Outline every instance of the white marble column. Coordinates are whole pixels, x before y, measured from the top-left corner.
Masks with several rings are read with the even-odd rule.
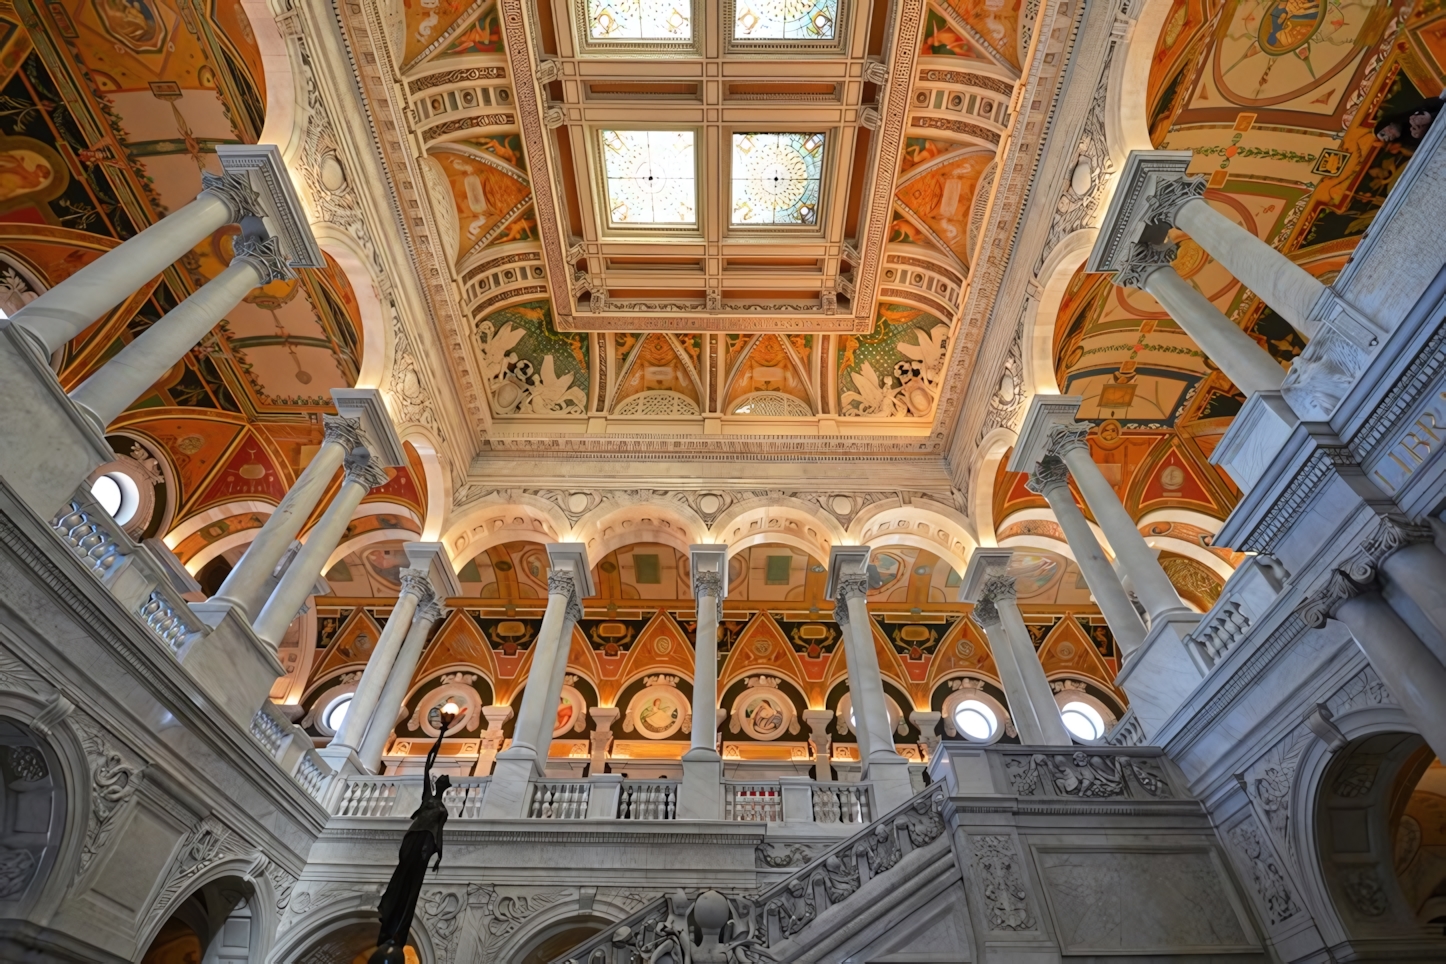
[[[1044,496],[1062,530],[1084,578],[1110,629],[1123,657],[1127,657],[1143,643],[1147,632],[1144,624],[1073,496],[1068,484],[1068,469],[1058,457],[1046,456],[1036,467],[1026,485],[1028,489]]]
[[[193,608],[212,624],[218,623],[228,609],[236,608],[248,624],[254,620],[265,600],[263,594],[277,566],[324,494],[347,453],[364,446],[359,420],[324,414],[325,437],[321,447],[266,521],[240,560],[227,576],[216,594],[204,603],[193,604]]]
[[[444,616],[446,611],[435,597],[428,582],[426,597],[418,599],[406,624],[404,639],[384,676],[384,681],[373,708],[367,712],[357,753],[365,772],[380,773],[381,759],[395,728],[398,714],[402,707],[433,625]],[[355,696],[345,722],[350,723],[357,708]],[[395,609],[386,627],[389,631],[400,612]],[[376,652],[363,675],[362,686],[366,686],[366,673],[370,673]],[[404,580],[404,595],[408,589]]]
[[[1113,489],[1093,460],[1086,442],[1088,425],[1056,426],[1049,432],[1046,453],[1056,455],[1065,463],[1121,565],[1130,578],[1139,599],[1153,625],[1162,618],[1192,612],[1185,605]]]
[[[241,238],[234,243],[235,256],[229,266],[120,351],[69,395],[72,401],[90,414],[102,430],[188,353],[209,332],[258,285],[294,277],[276,239],[261,240]]]
[[[831,762],[831,748],[832,740],[828,733],[828,727],[834,717],[834,712],[826,709],[808,709],[801,714],[804,722],[809,728],[809,741],[812,749],[815,769],[815,781],[820,782],[833,782]]]
[[[852,726],[859,742],[862,778],[873,783],[879,812],[887,812],[912,796],[906,760],[896,751],[887,710],[887,704],[867,607],[867,576],[861,566],[847,567],[853,571],[843,571],[835,564],[833,579],[836,619],[842,629],[854,721]]]
[[[1286,372],[1264,348],[1226,316],[1191,284],[1180,276],[1171,264],[1178,251],[1178,245],[1168,244],[1136,245],[1132,260],[1116,275],[1115,283],[1122,286],[1140,288],[1150,293],[1204,353],[1246,395],[1267,391],[1279,391]]]
[[[492,773],[495,760],[505,738],[503,730],[506,723],[513,715],[513,709],[507,704],[483,706],[482,714],[487,723],[486,727],[480,738],[480,746],[478,758],[473,771],[473,776],[486,776]]]
[[[59,349],[222,226],[260,213],[259,201],[245,174],[202,174],[203,190],[193,201],[140,232],[35,299],[14,315],[11,321],[37,338],[47,356]]]
[[[346,474],[340,489],[321,518],[312,529],[263,608],[253,627],[258,637],[274,645],[278,644],[310,593],[331,554],[335,551],[359,504],[370,490],[387,482],[386,471],[375,463],[365,449],[357,449],[344,460]]]
[[[726,550],[723,546],[700,545],[691,547],[690,559],[696,605],[695,664],[693,684],[691,747],[683,756],[683,781],[680,791],[678,810],[679,816],[696,819],[722,819],[722,763],[717,748],[717,636],[725,592]]]
[[[1446,668],[1378,592],[1372,571],[1352,572],[1336,568],[1325,585],[1296,610],[1307,624],[1318,629],[1331,617],[1344,623],[1395,701],[1438,757],[1446,758]]]
[[[996,574],[986,581],[973,611],[973,618],[985,631],[1007,700],[1009,710],[1022,744],[1030,746],[1070,746],[1073,742],[1066,729],[1051,690],[1016,603],[1014,579]]]
[[[399,676],[404,670],[398,660],[413,623],[413,617],[421,603],[434,600],[436,595],[425,571],[407,568],[400,571],[400,591],[386,624],[368,660],[341,727],[331,742],[330,748],[359,751],[379,703],[385,685],[393,677],[394,669]]]
[[[605,772],[608,754],[614,735],[612,727],[621,715],[621,710],[617,707],[593,707],[588,711],[593,721],[593,730],[590,736],[590,775],[600,775]]]
[[[1442,637],[1446,640],[1446,556],[1435,546],[1434,533],[1429,526],[1414,525],[1404,518],[1388,517],[1382,519],[1375,533],[1362,547],[1364,553],[1377,561],[1378,569],[1385,579],[1415,605]],[[1446,661],[1446,655],[1438,650],[1436,654],[1440,660]]]

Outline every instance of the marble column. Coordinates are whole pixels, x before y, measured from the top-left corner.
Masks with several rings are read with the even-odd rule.
[[[1375,561],[1384,580],[1397,589],[1416,606],[1440,635],[1446,640],[1446,556],[1435,546],[1433,530],[1428,526],[1416,525],[1403,518],[1386,517],[1382,519],[1375,533],[1362,547],[1363,553]],[[1438,659],[1446,660],[1446,654],[1437,651]]]
[[[1074,743],[1065,727],[1053,694],[1029,636],[1016,602],[1014,580],[1006,575],[993,575],[986,579],[974,607],[973,618],[985,631],[1007,700],[1010,714],[1022,744],[1029,746],[1068,746]]]
[[[555,561],[548,575],[548,602],[534,648],[511,745],[497,755],[492,783],[483,804],[485,816],[520,817],[525,812],[528,785],[532,779],[544,776],[563,683],[573,628],[583,615],[576,570],[558,566]]]
[[[69,395],[72,401],[90,415],[102,430],[172,368],[254,288],[272,281],[294,277],[277,240],[239,239],[234,243],[234,256],[229,267],[181,303],[114,356]]]
[[[346,455],[364,444],[359,420],[324,414],[325,437],[321,447],[266,521],[240,560],[227,576],[216,594],[204,603],[192,605],[194,609],[213,625],[222,619],[229,608],[236,608],[248,624],[254,620],[265,600],[264,593],[277,567],[287,550],[317,506]]]
[[[367,772],[380,773],[381,758],[391,737],[418,664],[434,624],[445,615],[446,611],[432,593],[428,582],[426,597],[419,597],[412,614],[407,621],[404,639],[385,675],[383,685],[365,724],[357,752],[362,766]],[[375,652],[361,681],[363,686],[376,658]],[[386,627],[389,631],[400,613],[395,609]],[[357,709],[354,696],[353,708],[348,712],[347,724]],[[402,592],[407,593],[405,577]]]
[[[422,603],[435,600],[435,593],[425,571],[407,568],[400,571],[400,591],[385,627],[371,653],[342,725],[330,744],[331,749],[360,750],[374,714],[378,710],[384,687],[394,676],[403,674],[405,667],[399,664],[399,659],[413,624],[413,617]]]
[[[1078,505],[1068,484],[1068,469],[1058,457],[1048,456],[1039,462],[1026,485],[1028,489],[1044,496],[1062,530],[1084,578],[1125,658],[1139,648],[1146,636],[1145,626]]]
[[[48,357],[224,225],[260,214],[260,202],[246,174],[202,174],[203,189],[196,199],[132,237],[36,298],[13,316],[11,322],[35,337]]]
[[[1286,372],[1264,348],[1220,311],[1213,303],[1177,273],[1172,264],[1179,246],[1172,243],[1136,245],[1130,263],[1116,275],[1115,283],[1122,286],[1140,288],[1151,294],[1204,353],[1247,396],[1263,391],[1279,391]]]
[[[859,741],[862,780],[873,782],[879,812],[886,812],[900,805],[912,795],[906,760],[895,749],[884,690],[867,607],[867,575],[860,570],[836,576],[834,585],[835,617],[842,629],[854,721],[852,727]]]
[[[590,775],[600,775],[605,773],[609,749],[614,737],[612,727],[621,715],[621,710],[617,707],[593,707],[588,711],[593,720],[593,730],[590,736]]]
[[[834,717],[834,712],[826,709],[809,709],[802,712],[802,719],[809,729],[809,741],[812,751],[815,770],[815,781],[820,782],[832,782],[834,778],[831,765],[831,746],[832,740],[827,729]]]
[[[253,627],[258,637],[275,646],[279,643],[311,591],[330,556],[338,546],[359,504],[370,490],[388,482],[385,470],[374,462],[366,449],[356,449],[344,461],[346,473],[339,491],[311,531],[264,606]]]
[[[690,558],[697,617],[693,685],[691,747],[683,756],[683,777],[678,806],[679,816],[696,819],[722,819],[722,763],[717,748],[717,637],[725,592],[726,550],[723,546],[691,546]]]
[[[1319,629],[1332,617],[1347,625],[1354,639],[1398,705],[1438,757],[1446,758],[1446,685],[1446,668],[1381,595],[1371,567],[1352,567],[1353,571],[1334,569],[1325,585],[1296,609],[1305,623]]]
[[[1086,440],[1088,425],[1058,425],[1049,432],[1045,453],[1058,456],[1067,467],[1121,565],[1132,581],[1137,595],[1153,626],[1159,619],[1192,612],[1185,605],[1113,489],[1093,460]]]
[[[505,738],[503,729],[506,723],[513,715],[513,710],[510,706],[504,704],[482,707],[482,714],[488,723],[481,737],[479,755],[473,771],[473,776],[486,776],[491,774],[498,753]]]

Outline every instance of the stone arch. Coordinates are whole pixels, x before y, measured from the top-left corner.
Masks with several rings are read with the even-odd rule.
[[[868,507],[855,518],[850,527],[850,534],[860,544],[875,547],[890,545],[906,545],[925,550],[941,557],[962,575],[977,544],[964,517],[952,508],[923,500],[917,500],[911,503]]]
[[[314,960],[330,960],[349,962],[359,954],[374,950],[378,929],[377,905],[383,885],[341,884],[328,891],[328,884],[319,883],[314,892],[299,885],[289,904],[288,913],[297,917],[286,931],[286,936],[277,942],[270,959],[271,964],[297,964]],[[420,964],[439,964],[434,944],[420,905],[412,926],[410,944],[415,948]]]
[[[452,492],[441,452],[441,444],[423,427],[411,426],[401,440],[412,445],[423,465],[426,505],[427,509],[419,541],[430,542],[439,541],[445,523],[450,513]]]
[[[1153,148],[1149,135],[1146,96],[1152,59],[1162,30],[1173,6],[1171,0],[1146,0],[1141,6],[1129,38],[1118,45],[1111,66],[1105,110],[1105,128],[1106,140],[1117,162],[1123,159],[1131,150]]]
[[[1027,321],[1023,339],[1026,384],[1030,394],[1058,394],[1063,390],[1057,381],[1054,352],[1054,337],[1060,308],[1069,285],[1079,267],[1084,264],[1097,236],[1097,228],[1082,228],[1067,235],[1049,252],[1036,278],[1039,291],[1036,297],[1032,319]]]
[[[594,566],[612,552],[633,544],[651,542],[666,545],[687,556],[691,544],[703,541],[705,530],[702,520],[689,507],[667,503],[643,502],[624,504],[605,502],[581,518],[573,529],[575,539],[586,547],[589,564]]]
[[[1017,435],[1012,429],[1000,427],[986,434],[977,447],[970,478],[972,479],[967,495],[970,514],[979,545],[983,547],[997,546],[996,537],[1000,521],[993,518],[994,483],[998,476],[998,467],[1017,441]]]
[[[266,874],[254,874],[256,858],[246,857],[224,861],[209,868],[189,883],[188,889],[179,894],[141,933],[138,947],[149,948],[173,918],[183,920],[199,939],[205,964],[263,964],[269,959],[272,941],[280,922],[276,909],[277,897]]]
[[[628,916],[639,908],[600,893],[584,908],[572,894],[544,893],[532,896],[510,898],[536,909],[523,926],[497,943],[482,946],[482,957],[489,961],[506,961],[514,964],[546,964],[591,935],[579,933],[595,923],[592,933],[596,933]],[[580,935],[574,941],[562,945],[563,935],[574,928]],[[508,896],[494,895],[492,900],[506,900]],[[546,952],[552,956],[538,956]],[[561,945],[554,948],[553,941]]]
[[[70,727],[54,726],[60,715],[74,708],[57,694],[48,705],[20,693],[0,693],[0,916],[19,919],[47,919],[57,911],[78,868],[89,799],[81,787],[90,787],[90,772],[83,746]]]
[[[165,535],[164,540],[169,547],[174,548],[187,538],[209,525],[235,516],[250,513],[268,516],[275,511],[276,506],[268,501],[251,499],[229,502],[214,506],[188,517]],[[231,549],[247,545],[255,538],[260,528],[252,528],[228,534],[203,547],[185,561],[186,569],[194,575],[210,562]]]
[[[711,530],[716,540],[727,545],[730,556],[741,549],[770,542],[790,546],[826,563],[833,545],[845,544],[848,540],[847,533],[833,517],[800,500],[783,497],[775,499],[753,499],[736,504],[714,521]]]
[[[469,561],[492,547],[514,541],[527,541],[548,544],[564,541],[573,527],[560,508],[547,500],[533,496],[516,494],[513,500],[489,497],[463,508],[445,529],[442,539],[455,569],[459,571]]]

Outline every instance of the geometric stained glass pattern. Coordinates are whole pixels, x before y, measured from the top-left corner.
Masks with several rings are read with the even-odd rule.
[[[626,41],[649,40],[671,40],[686,41],[691,39],[690,0],[588,0],[587,7],[590,38],[596,40]]]
[[[734,40],[778,39],[799,40],[828,40],[834,37],[838,0],[740,0],[734,24]]]
[[[732,169],[732,225],[812,225],[817,223],[825,135],[821,133],[734,133],[733,138]]]
[[[601,139],[610,223],[631,225],[696,223],[696,172],[693,130],[601,130]]]

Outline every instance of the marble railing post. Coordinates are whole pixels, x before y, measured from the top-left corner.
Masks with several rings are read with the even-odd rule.
[[[203,189],[196,199],[119,245],[26,305],[12,317],[11,322],[35,337],[49,356],[221,227],[261,213],[258,197],[245,174],[202,174]]]
[[[1147,633],[1144,624],[1073,496],[1068,484],[1068,469],[1058,457],[1048,456],[1038,464],[1026,485],[1028,489],[1044,496],[1062,530],[1083,576],[1120,648],[1122,657],[1127,657],[1142,645]]]
[[[854,720],[853,727],[859,741],[862,778],[874,783],[880,811],[886,811],[904,802],[911,794],[907,762],[895,749],[880,668],[867,607],[867,547],[852,552],[849,548],[832,552],[830,576],[835,604],[835,618],[842,630]]]
[[[414,616],[422,602],[435,600],[435,594],[425,571],[407,568],[400,571],[400,591],[386,624],[368,660],[341,727],[332,740],[329,748],[360,751],[387,682],[404,669],[397,661],[412,626]]]
[[[580,545],[548,546],[552,566],[548,576],[549,599],[535,644],[511,745],[497,755],[492,782],[484,802],[484,815],[496,817],[521,817],[526,806],[528,782],[544,775],[574,627],[583,616],[581,598],[592,590],[584,552]]]
[[[973,602],[973,620],[985,631],[1007,700],[1009,711],[1022,743],[1026,745],[1068,746],[1073,742],[1067,730],[1017,604],[1015,581],[1007,572],[1014,550],[1005,548],[978,548],[974,553],[960,583],[959,598],[961,602]]]
[[[346,474],[339,491],[310,533],[263,608],[253,627],[258,637],[274,645],[279,643],[292,619],[296,616],[328,560],[339,544],[359,504],[370,490],[387,482],[386,471],[375,463],[366,449],[357,449],[344,460]]]
[[[216,594],[204,603],[192,607],[211,623],[219,622],[229,608],[236,608],[248,623],[253,621],[264,601],[264,590],[286,551],[316,507],[347,454],[364,446],[359,420],[324,414],[325,437],[321,447],[266,521],[240,560],[227,576]]]
[[[380,772],[381,759],[395,728],[398,714],[402,707],[417,666],[433,626],[446,612],[435,596],[428,581],[425,592],[412,606],[413,611],[406,623],[404,639],[385,673],[383,685],[363,724],[357,753],[363,769],[368,772]],[[358,709],[356,702],[367,683],[366,674],[370,673],[383,644],[380,640],[366,671],[345,721],[348,725]],[[387,631],[402,614],[399,595],[399,605],[388,621]],[[408,595],[407,579],[403,576],[403,594]],[[349,741],[343,741],[343,748],[353,745]]]
[[[809,742],[812,748],[815,771],[815,780],[819,782],[833,782],[831,762],[831,745],[832,741],[827,729],[834,717],[833,711],[823,709],[817,710],[809,709],[802,712],[802,719],[809,729]]]
[[[1364,655],[1413,725],[1439,757],[1446,757],[1446,678],[1446,668],[1379,593],[1372,565],[1333,570],[1324,586],[1296,609],[1308,626],[1321,629],[1329,618],[1338,619],[1347,626]]]
[[[1153,625],[1162,618],[1190,612],[1122,504],[1114,490],[1093,460],[1086,441],[1088,426],[1084,424],[1056,426],[1049,432],[1046,453],[1058,456],[1066,465],[1120,563],[1132,581],[1138,597]]]
[[[721,546],[700,545],[691,547],[690,558],[697,617],[691,736],[691,747],[683,756],[683,777],[678,806],[679,816],[697,819],[722,819],[721,779],[722,775],[721,757],[717,751],[717,639],[723,599],[725,595],[726,549]]]
[[[229,266],[120,351],[69,395],[72,401],[90,414],[102,430],[188,353],[206,335],[255,287],[294,276],[276,239],[261,240],[241,238],[234,243],[235,256]]]
[[[1280,389],[1286,372],[1264,348],[1220,311],[1213,303],[1177,273],[1172,264],[1179,246],[1172,243],[1136,245],[1129,262],[1114,278],[1117,285],[1140,288],[1152,295],[1185,332],[1237,387],[1247,395]]]

